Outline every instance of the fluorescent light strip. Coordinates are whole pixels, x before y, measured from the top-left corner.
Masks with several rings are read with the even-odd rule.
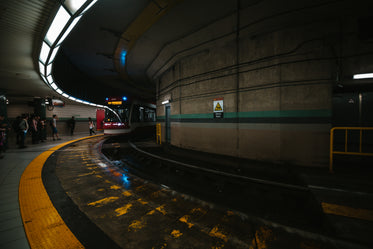
[[[45,64],[47,60],[50,50],[50,48],[47,43],[43,42],[42,45],[42,46],[39,58],[42,63]]]
[[[50,84],[54,82],[53,79],[52,75],[48,75],[50,76],[47,76],[48,83]]]
[[[57,90],[58,88],[56,84],[54,83],[52,83],[51,86],[54,90]]]
[[[363,74],[357,74],[353,75],[353,79],[364,79],[373,78],[373,73],[365,73]]]
[[[48,83],[47,78],[46,80],[45,76],[41,75],[42,78],[45,83]]]
[[[60,6],[60,7],[46,35],[45,40],[51,45],[54,43],[68,22],[71,16],[70,15],[63,6]]]
[[[51,74],[52,68],[52,63],[48,64],[50,65],[47,65],[46,70],[46,74],[47,76]]]
[[[49,60],[49,62],[53,62],[54,59],[60,47],[59,45],[58,47],[54,48],[51,56]]]
[[[85,0],[66,0],[64,4],[65,4],[65,6],[73,13],[71,14],[75,14],[82,6],[87,1]]]
[[[61,39],[59,41],[57,45],[60,45],[71,31],[78,22],[82,16],[78,16],[80,17],[75,18],[73,22],[71,23],[69,27],[65,32]]]
[[[91,2],[92,3],[88,5],[85,10],[82,11],[82,15],[83,14],[93,6],[97,1],[98,0],[95,0]]]
[[[39,71],[42,76],[44,76],[45,72],[45,68],[44,64],[39,61]]]
[[[60,35],[62,31],[66,26],[72,16],[70,14],[65,8],[66,7],[71,13],[75,14],[88,0],[65,0],[64,5],[60,5],[59,9],[50,26],[42,43],[39,59],[39,68],[40,74],[45,83],[51,86],[56,92],[60,94],[64,97],[77,102],[89,105],[98,107],[107,108],[106,106],[96,104],[78,99],[71,96],[62,91],[53,80],[52,73],[53,60],[58,52],[60,45],[72,30],[79,21],[83,14],[85,12],[95,4],[98,0],[93,0],[81,13],[80,15],[73,20],[63,35],[59,40],[57,45],[54,45]],[[48,63],[47,67],[44,65]],[[47,79],[45,76],[46,73]]]

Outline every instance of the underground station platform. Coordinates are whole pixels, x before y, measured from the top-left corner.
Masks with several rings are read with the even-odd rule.
[[[304,249],[339,248],[373,248],[373,186],[370,174],[354,174],[348,171],[331,173],[326,169],[296,169],[289,167],[237,160],[232,158],[179,149],[174,147],[157,145],[154,140],[136,140],[99,135],[68,141],[44,150],[27,165],[19,181],[19,208],[29,248],[239,248],[300,248]],[[0,248],[13,248],[4,242],[6,229],[3,225]],[[7,209],[5,204],[1,210],[2,224],[6,224],[4,219]]]

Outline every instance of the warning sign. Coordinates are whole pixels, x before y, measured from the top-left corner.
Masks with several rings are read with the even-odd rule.
[[[217,98],[219,99],[214,99],[213,104],[213,112],[215,113],[219,112],[223,112],[224,111],[223,107],[224,109],[224,99],[222,98]]]
[[[215,107],[215,111],[214,109],[215,112],[223,111],[223,110],[219,102],[218,101]]]

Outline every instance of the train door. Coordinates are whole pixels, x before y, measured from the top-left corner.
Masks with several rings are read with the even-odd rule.
[[[170,143],[171,139],[171,126],[170,122],[171,124],[170,117],[171,116],[170,113],[171,113],[170,109],[170,105],[166,105],[165,108],[166,108],[165,111],[165,127],[166,131],[165,136],[166,143]]]
[[[96,128],[98,131],[103,130],[103,124],[105,117],[105,110],[103,109],[97,109],[96,112]]]

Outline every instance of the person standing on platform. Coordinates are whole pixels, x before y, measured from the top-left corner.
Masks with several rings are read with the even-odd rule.
[[[32,118],[30,125],[30,129],[32,137],[32,144],[36,144],[39,142],[39,138],[38,131],[39,133],[38,126],[38,117],[35,115],[33,115]]]
[[[96,134],[94,130],[94,124],[91,118],[89,116],[88,120],[89,118],[89,128],[90,134],[91,136],[94,132],[95,136]]]
[[[45,142],[46,138],[46,120],[44,119],[40,119],[39,122],[39,139],[41,142]]]
[[[52,133],[53,141],[57,140],[61,140],[58,135],[57,124],[58,116],[54,114],[53,116],[52,123]]]
[[[26,148],[25,143],[26,136],[29,128],[28,121],[28,115],[24,114],[22,115],[22,119],[19,125],[19,129],[20,139],[21,139],[20,141],[19,148]]]
[[[2,114],[0,114],[0,159],[2,159],[4,157],[3,152],[5,152],[6,140],[6,134],[8,127],[6,125],[5,120],[5,116]]]
[[[74,116],[72,116],[71,119],[70,119],[68,124],[70,128],[70,135],[73,136],[74,131],[75,127],[75,123],[76,123]]]
[[[21,133],[19,131],[19,125],[22,120],[22,117],[21,116],[17,116],[15,120],[12,123],[12,127],[14,131],[16,134],[16,143],[19,147],[20,144],[21,138]]]
[[[0,114],[0,128],[2,128],[4,133],[3,134],[3,140],[4,138],[3,145],[3,151],[5,152],[8,148],[8,134],[11,129],[11,126],[9,122],[6,118],[4,114]]]

